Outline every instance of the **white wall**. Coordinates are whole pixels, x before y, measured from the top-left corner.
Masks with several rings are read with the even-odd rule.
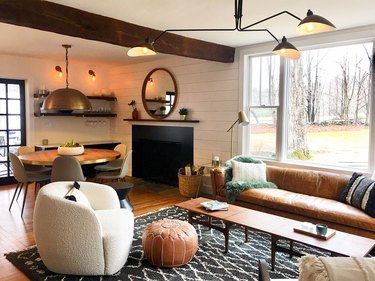
[[[34,103],[33,94],[44,85],[47,90],[52,90],[65,87],[65,65],[64,56],[59,60],[51,60],[23,57],[4,55],[0,55],[0,78],[21,79],[26,81],[27,145],[31,146],[41,143],[42,139],[49,139],[49,143],[55,143],[59,144],[71,139],[78,141],[103,140],[110,139],[110,119],[100,118],[94,118],[93,121],[106,121],[105,124],[92,125],[93,123],[87,122],[88,118],[74,117],[34,117]],[[78,62],[70,59],[69,64],[69,87],[77,89],[88,95],[106,88],[108,88],[108,72],[109,66],[96,64],[91,62]],[[91,76],[88,75],[88,70],[93,68],[93,64],[97,77],[96,81],[92,81]],[[55,65],[60,65],[64,72],[63,78],[59,78],[58,74],[55,70]]]
[[[117,108],[118,116],[111,132],[111,138],[124,141],[131,148],[131,124],[173,126],[194,126],[194,160],[196,165],[211,163],[212,152],[220,156],[224,160],[228,160],[230,152],[230,134],[226,132],[229,127],[237,118],[239,94],[239,72],[237,59],[234,63],[219,63],[181,57],[172,56],[169,58],[145,63],[116,67],[110,70],[110,88],[114,89],[118,99]],[[175,77],[178,88],[178,97],[176,109],[167,119],[179,119],[178,109],[184,107],[189,109],[189,119],[199,120],[199,123],[146,122],[123,121],[124,118],[131,118],[131,107],[127,105],[132,99],[136,100],[137,107],[140,112],[140,118],[150,118],[144,110],[142,102],[142,85],[145,77],[153,68],[165,68],[172,72]],[[235,126],[234,139],[237,139],[237,126]]]
[[[134,122],[123,121],[124,118],[131,118],[132,107],[127,104],[134,99],[137,103],[137,107],[140,112],[140,118],[150,118],[145,111],[142,104],[141,89],[145,77],[153,68],[165,68],[171,71],[175,77],[178,88],[178,96],[176,110],[166,119],[179,119],[178,109],[184,107],[189,109],[189,119],[199,120],[199,123],[145,122],[136,124],[171,126],[185,126],[194,127],[194,157],[196,165],[207,164],[211,163],[212,154],[219,155],[223,161],[229,159],[230,149],[230,133],[225,132],[237,118],[237,113],[239,109],[239,64],[237,58],[234,63],[220,63],[174,56],[164,59],[138,64],[119,66],[97,65],[94,69],[98,77],[94,83],[87,71],[92,68],[93,63],[69,61],[69,81],[70,87],[78,89],[87,94],[92,94],[104,88],[113,90],[118,100],[115,104],[115,109],[118,114],[117,118],[94,118],[94,120],[106,120],[105,124],[94,126],[89,126],[87,121],[92,119],[77,117],[34,117],[34,100],[32,96],[43,84],[49,90],[65,87],[65,78],[58,78],[58,73],[54,69],[55,65],[65,66],[65,60],[57,61],[23,57],[0,55],[0,78],[26,79],[27,125],[27,144],[31,146],[41,143],[42,139],[48,138],[49,143],[61,143],[71,139],[76,141],[117,140],[125,143],[131,148],[131,126]],[[236,144],[238,126],[234,126],[234,141]],[[235,154],[238,149],[235,144]]]

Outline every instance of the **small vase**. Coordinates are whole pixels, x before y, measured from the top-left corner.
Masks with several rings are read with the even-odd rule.
[[[180,120],[186,120],[187,119],[187,115],[180,115]]]
[[[132,119],[136,119],[134,120],[138,119],[138,112],[137,108],[134,108],[132,114]]]

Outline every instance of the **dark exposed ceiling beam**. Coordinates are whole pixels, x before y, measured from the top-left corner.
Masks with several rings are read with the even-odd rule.
[[[159,35],[161,31],[133,24],[62,5],[46,1],[32,0],[0,0],[0,22],[56,33],[64,35],[103,42],[126,47],[133,47],[148,37],[152,40]],[[170,33],[165,33],[154,45],[157,51],[162,53],[200,59],[229,63],[234,61],[234,48],[178,35]]]

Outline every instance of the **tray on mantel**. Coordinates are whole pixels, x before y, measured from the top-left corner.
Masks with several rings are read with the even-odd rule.
[[[308,235],[319,239],[326,240],[330,239],[330,238],[336,234],[336,230],[328,228],[327,231],[326,235],[321,235],[316,232],[315,227],[314,225],[314,229],[312,231],[306,230],[301,228],[301,226],[296,226],[292,229],[294,229],[294,231],[300,233]]]

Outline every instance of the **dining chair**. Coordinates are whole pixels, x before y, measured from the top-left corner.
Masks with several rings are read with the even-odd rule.
[[[37,186],[37,184],[41,185],[42,182],[47,182],[50,180],[50,176],[44,173],[39,173],[35,172],[31,173],[27,173],[22,162],[18,157],[18,156],[13,153],[9,153],[9,157],[12,171],[14,177],[17,181],[17,185],[9,207],[9,211],[10,211],[18,191],[17,199],[22,190],[25,184],[24,196],[21,213],[22,218],[26,200],[28,185],[34,181]]]
[[[95,177],[95,179],[100,181],[101,183],[105,181],[103,180],[109,180],[113,181],[117,180],[120,181],[125,180],[125,177],[128,171],[129,165],[132,155],[132,150],[128,151],[130,152],[127,152],[126,156],[123,160],[121,167],[121,169],[117,171],[111,171],[98,173]]]
[[[119,144],[113,149],[116,151],[120,152],[121,154],[120,158],[110,161],[106,164],[98,165],[93,168],[97,171],[104,172],[120,170],[123,162],[123,159],[126,157],[127,147],[125,144]]]
[[[26,172],[35,172],[39,173],[40,172],[47,173],[51,172],[51,167],[47,167],[42,165],[36,165],[24,164],[24,169],[25,167]],[[31,147],[27,146],[20,146],[18,149],[18,155],[23,155],[28,154],[34,152],[34,151]]]
[[[51,182],[62,181],[85,181],[86,179],[83,173],[81,165],[77,159],[73,156],[62,156],[58,157],[54,160],[52,165]]]

